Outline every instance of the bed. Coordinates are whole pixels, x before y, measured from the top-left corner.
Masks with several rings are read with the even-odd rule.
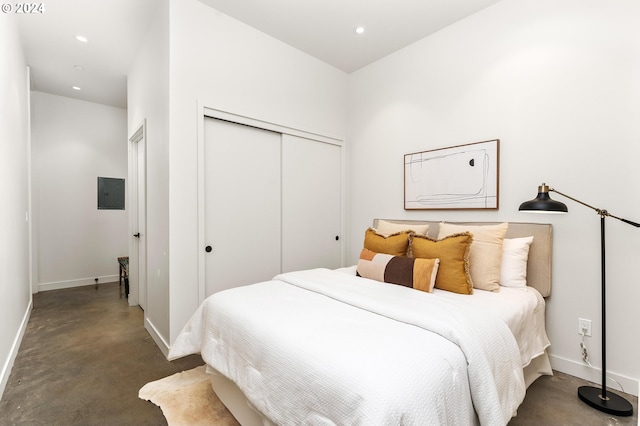
[[[514,241],[529,238],[525,260],[526,286],[504,287],[491,291],[473,288],[470,295],[434,288],[424,292],[360,275],[367,260],[361,257],[357,265],[336,270],[318,269],[280,274],[272,280],[216,293],[205,300],[178,336],[169,353],[169,360],[199,352],[207,364],[213,389],[242,425],[333,424],[506,424],[515,415],[529,385],[541,375],[552,374],[546,351],[549,345],[545,329],[545,298],[551,295],[552,226],[547,224],[509,222],[502,240]],[[477,230],[505,225],[493,222],[442,223],[423,221],[375,220],[372,229],[377,231],[381,225],[426,229],[424,241],[445,241],[439,233],[447,226]],[[432,276],[432,282],[446,271],[440,261],[440,268]],[[399,256],[387,255],[394,261],[407,261]],[[381,233],[385,243],[393,237]]]

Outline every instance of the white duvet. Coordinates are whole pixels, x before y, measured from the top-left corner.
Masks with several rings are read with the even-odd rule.
[[[486,291],[475,289],[472,296],[464,295],[438,289],[433,289],[433,295],[438,298],[443,298],[450,301],[463,309],[478,309],[496,316],[506,324],[512,332],[519,346],[523,368],[529,365],[533,359],[543,354],[550,345],[546,332],[545,319],[545,310],[546,304],[541,294],[535,289],[531,287],[519,288],[511,288],[501,286],[499,292]],[[352,266],[338,269],[337,271],[352,275],[356,275],[356,266]]]
[[[236,383],[255,407],[278,425],[393,425],[470,424],[505,425],[514,414],[525,396],[522,356],[510,327],[497,315],[488,314],[468,304],[399,286],[382,283],[331,270],[316,269],[279,275],[270,281],[224,291],[212,295],[201,305],[177,338],[169,354],[170,359],[201,352],[204,361]]]

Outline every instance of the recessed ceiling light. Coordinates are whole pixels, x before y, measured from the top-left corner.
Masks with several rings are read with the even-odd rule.
[[[73,68],[78,71],[84,71],[84,67],[80,65],[74,65]]]
[[[85,37],[81,35],[77,35],[76,38],[79,41],[84,43],[88,42],[88,39]]]
[[[364,27],[360,26],[356,28],[355,31],[358,34],[363,34],[365,30]]]
[[[80,91],[81,89],[80,87],[76,86],[72,86],[72,90],[73,89],[77,91]]]

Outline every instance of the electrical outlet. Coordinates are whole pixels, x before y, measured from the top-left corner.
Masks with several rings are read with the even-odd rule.
[[[583,334],[590,337],[592,335],[591,330],[591,321],[592,320],[579,318],[578,323],[578,334]]]

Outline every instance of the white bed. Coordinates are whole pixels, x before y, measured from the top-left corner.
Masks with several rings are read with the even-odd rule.
[[[242,424],[506,424],[522,402],[527,386],[542,374],[552,374],[545,350],[549,346],[544,323],[544,297],[549,296],[551,287],[551,225],[510,223],[506,238],[534,236],[527,266],[527,287],[522,289],[501,288],[499,292],[476,290],[473,295],[462,295],[436,289],[429,293],[356,276],[355,266],[334,271],[320,269],[282,274],[269,281],[216,293],[203,303],[176,340],[170,351],[170,359],[199,352],[209,367],[216,394]],[[437,222],[408,222],[430,224],[429,233],[437,236]]]

